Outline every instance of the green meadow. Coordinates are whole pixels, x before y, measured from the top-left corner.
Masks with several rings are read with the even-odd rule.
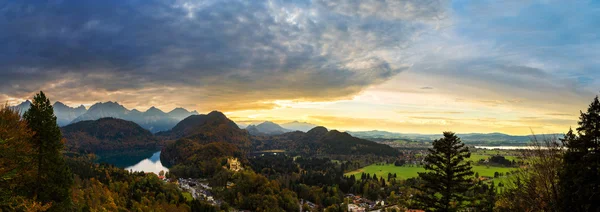
[[[184,198],[188,201],[192,201],[193,199],[192,195],[190,194],[192,193],[186,192],[181,193],[183,194]]]
[[[418,177],[418,172],[425,172],[425,169],[423,167],[409,166],[401,166],[399,167],[392,164],[378,165],[373,164],[369,166],[361,168],[361,169],[346,173],[346,176],[353,175],[359,180],[363,172],[371,175],[376,174],[377,176],[387,178],[388,173],[396,174],[398,178],[405,179],[416,177]],[[495,172],[504,173],[514,170],[517,168],[500,167],[473,165],[473,171],[480,174],[480,176],[493,177]]]
[[[424,172],[425,170],[424,168],[415,166],[411,167],[407,166],[403,166],[399,167],[392,164],[380,165],[376,165],[374,164],[369,166],[361,168],[361,169],[346,173],[347,176],[354,175],[356,179],[360,179],[363,172],[371,175],[375,174],[379,177],[387,178],[388,173],[396,174],[398,178],[405,179],[416,177],[418,177],[418,172]]]
[[[387,178],[388,173],[396,174],[398,178],[403,179],[418,177],[418,172],[425,172],[425,169],[423,167],[411,166],[396,166],[392,164],[387,164],[381,165],[374,164],[361,168],[361,169],[346,173],[345,176],[355,175],[356,179],[360,179],[362,173],[367,173],[371,175],[375,174],[379,177],[384,176],[382,177]],[[469,160],[474,161],[473,170],[475,173],[479,173],[479,176],[493,177],[495,172],[504,173],[509,172],[518,169],[511,167],[501,167],[493,166],[475,165],[475,161],[479,161],[481,159],[485,159],[490,157],[489,155],[477,154],[473,154]],[[507,156],[506,158],[511,160],[516,158],[513,156]]]

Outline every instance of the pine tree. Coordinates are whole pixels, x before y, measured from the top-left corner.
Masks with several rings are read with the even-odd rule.
[[[571,129],[562,140],[567,149],[563,158],[563,168],[560,174],[560,191],[563,210],[567,211],[600,211],[600,103],[597,96],[585,113],[581,112],[579,124],[576,136]]]
[[[428,149],[429,153],[425,158],[426,164],[424,168],[430,172],[418,173],[424,184],[415,188],[421,191],[417,196],[418,201],[427,211],[456,211],[461,209],[463,201],[467,199],[465,195],[474,185],[472,178],[473,173],[470,161],[465,161],[465,158],[469,158],[470,154],[469,150],[453,132],[443,132],[444,138],[433,141],[433,149]]]
[[[56,118],[53,112],[53,108],[43,92],[35,95],[30,109],[24,114],[24,118],[27,122],[28,126],[35,134],[31,140],[34,150],[34,165],[37,170],[36,175],[36,181],[32,187],[31,195],[34,199],[43,203],[52,203],[51,211],[68,211],[71,204],[71,186],[73,182],[72,174],[65,162],[61,152],[64,146],[60,129],[56,122]]]
[[[28,189],[27,185],[34,181],[35,168],[31,167],[33,150],[30,141],[34,133],[27,127],[27,123],[22,119],[17,110],[11,109],[6,105],[0,108],[0,211],[25,211],[25,207],[33,211],[36,205],[46,209],[49,205],[44,205],[26,198],[28,194]]]

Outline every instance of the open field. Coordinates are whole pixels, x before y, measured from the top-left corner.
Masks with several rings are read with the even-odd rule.
[[[510,155],[508,154],[518,154],[516,153],[507,153],[509,152],[505,150],[500,152],[497,150],[491,150],[481,151],[481,150],[471,154],[471,157],[468,159],[474,162],[478,162],[481,159],[486,159],[492,156],[496,155],[500,155],[504,156],[507,160],[513,160],[517,161],[520,159],[516,156]]]
[[[406,179],[416,177],[418,177],[418,172],[424,172],[425,170],[424,168],[415,166],[411,167],[407,166],[403,166],[399,167],[392,164],[388,164],[384,165],[372,165],[365,167],[361,168],[361,169],[346,173],[347,176],[351,175],[355,175],[355,179],[360,179],[363,172],[371,175],[375,174],[380,177],[382,176],[387,179],[387,173],[397,174],[397,177],[401,179]]]
[[[403,179],[413,178],[418,176],[418,172],[423,172],[426,170],[422,167],[410,166],[401,166],[399,167],[392,164],[388,164],[384,165],[372,165],[350,172],[346,173],[347,176],[351,175],[355,175],[356,179],[360,179],[363,172],[371,175],[375,174],[379,176],[387,177],[388,173],[396,174],[398,178]],[[474,165],[472,170],[477,173],[481,176],[492,177],[494,176],[494,172],[505,173],[516,169],[517,168],[499,167],[488,167],[484,166]]]
[[[188,201],[192,201],[193,199],[192,195],[190,194],[192,193],[186,192],[181,193],[183,194],[184,198]]]
[[[484,166],[477,165],[473,166],[473,170],[475,173],[479,173],[480,176],[492,177],[494,176],[494,172],[504,173],[512,171],[517,169],[518,168],[506,167],[491,167],[493,166],[488,167]]]

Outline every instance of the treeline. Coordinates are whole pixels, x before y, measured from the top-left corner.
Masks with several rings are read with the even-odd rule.
[[[64,154],[66,141],[63,139],[50,103],[42,91],[34,97],[30,109],[20,116],[18,112],[10,108],[6,105],[0,109],[0,211],[207,211],[215,208],[197,200],[187,202],[175,184],[162,182],[155,174],[133,173],[110,165],[93,163],[94,156],[69,153],[67,158]]]
[[[252,148],[257,151],[275,149],[284,149],[291,154],[305,156],[326,155],[330,156],[337,155],[350,155],[361,156],[374,155],[392,157],[397,157],[400,153],[396,150],[387,145],[354,137],[347,133],[334,130],[329,131],[323,127],[316,127],[305,133],[300,131],[285,133],[280,135],[268,136],[252,136]]]
[[[519,172],[513,173],[501,184],[504,188],[500,195],[496,195],[495,188],[482,185],[472,178],[473,173],[470,162],[464,159],[470,157],[470,152],[454,133],[444,133],[444,138],[434,141],[433,147],[425,158],[426,163],[425,168],[429,172],[419,173],[419,183],[415,187],[418,191],[416,197],[418,207],[426,210],[437,211],[461,211],[465,210],[474,211],[600,211],[600,103],[597,96],[590,105],[587,111],[581,113],[576,131],[570,130],[560,140],[555,137],[538,139],[534,138],[531,150],[523,151],[523,165]],[[507,165],[516,164],[501,157],[492,157],[490,162]]]
[[[159,148],[159,141],[152,133],[133,122],[114,118],[102,118],[97,120],[83,121],[68,125],[60,129],[66,141],[66,148],[68,151],[85,153],[122,153],[124,152],[156,150]]]
[[[214,175],[223,169],[222,167],[226,165],[228,157],[233,157],[240,158],[244,162],[243,152],[233,144],[222,142],[214,142],[206,144],[202,144],[190,139],[181,139],[170,145],[174,148],[164,148],[161,154],[161,158],[164,163],[168,165],[176,164],[170,168],[170,172],[180,177],[191,178],[206,178]]]
[[[68,211],[73,208],[72,194],[73,176],[70,169],[66,164],[61,152],[64,148],[64,143],[49,100],[45,96],[41,91],[34,98],[29,110],[25,112],[22,119],[17,112],[6,106],[0,110],[0,142],[2,143],[0,151],[0,160],[3,165],[0,169],[0,208],[7,211],[18,210],[30,210],[37,211],[41,210],[62,211]]]
[[[587,111],[581,113],[578,125],[575,131],[571,129],[565,134],[564,138],[558,139],[554,137],[538,138],[533,139],[533,149],[523,152],[527,162],[526,167],[516,174],[512,182],[507,183],[505,191],[498,200],[496,209],[502,211],[600,211],[600,103],[597,96],[590,105]]]
[[[154,174],[146,174],[142,172],[138,172],[130,173],[126,170],[106,164],[94,164],[91,159],[84,157],[68,157],[67,162],[73,171],[74,179],[72,198],[73,202],[72,211],[95,211],[99,210],[110,211],[190,211],[192,209],[175,184],[169,183],[165,183]]]

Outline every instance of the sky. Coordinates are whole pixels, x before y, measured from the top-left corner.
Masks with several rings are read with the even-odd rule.
[[[33,0],[29,1],[0,1],[0,101],[16,104],[30,98],[42,89],[52,101],[58,100],[72,106],[83,104],[88,106],[101,101],[116,101],[131,109],[145,110],[153,105],[165,111],[178,107],[205,112],[219,110],[238,123],[254,123],[267,120],[281,123],[298,120],[343,130],[382,130],[411,133],[472,132],[498,132],[521,135],[533,133],[563,133],[576,126],[580,110],[584,110],[600,90],[600,5],[599,1],[508,0],[502,1],[370,0],[271,0],[267,1],[217,0],[194,1],[186,0]]]

